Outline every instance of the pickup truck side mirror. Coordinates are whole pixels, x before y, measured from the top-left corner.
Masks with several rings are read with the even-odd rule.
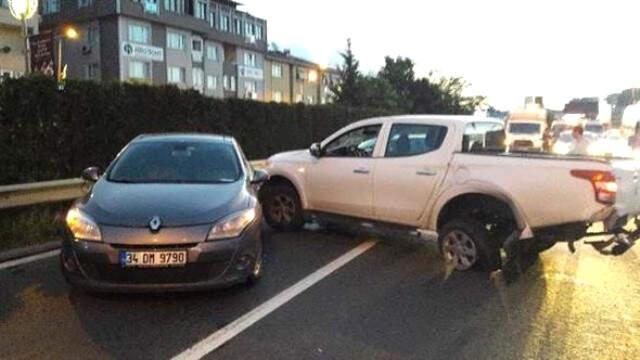
[[[322,155],[322,151],[321,144],[319,143],[314,143],[310,146],[309,150],[311,155],[317,158],[320,158]]]
[[[101,169],[98,167],[93,166],[95,167],[89,167],[82,171],[81,176],[82,179],[91,182],[97,182],[101,175]]]

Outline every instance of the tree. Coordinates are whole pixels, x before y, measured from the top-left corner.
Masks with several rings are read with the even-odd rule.
[[[408,58],[398,57],[394,59],[388,56],[385,59],[385,65],[380,71],[378,75],[380,78],[384,79],[392,86],[399,97],[399,107],[405,111],[410,111],[413,105],[411,93],[413,85],[415,81],[414,62]]]
[[[338,68],[340,79],[339,83],[331,89],[334,95],[334,101],[339,104],[353,106],[358,106],[363,105],[360,101],[360,91],[358,87],[361,76],[359,69],[359,63],[351,49],[351,39],[347,39],[347,47],[346,51],[340,54],[343,60],[343,65]]]
[[[359,94],[359,98],[358,102],[367,106],[375,108],[394,110],[398,109],[399,107],[400,98],[392,85],[385,78],[370,76],[360,77],[358,82]]]

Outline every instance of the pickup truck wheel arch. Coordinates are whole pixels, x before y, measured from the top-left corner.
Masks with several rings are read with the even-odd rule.
[[[437,228],[438,232],[451,221],[457,219],[471,219],[481,224],[487,229],[491,241],[495,242],[499,249],[503,243],[518,227],[518,221],[510,205],[504,201],[495,197],[483,194],[472,193],[457,196],[451,199],[443,206],[438,214],[437,223]]]

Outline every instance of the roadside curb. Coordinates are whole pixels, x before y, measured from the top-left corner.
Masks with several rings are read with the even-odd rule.
[[[36,245],[20,248],[0,252],[0,263],[21,258],[38,254],[53,250],[59,248],[61,244],[61,241],[52,241],[42,244]]]

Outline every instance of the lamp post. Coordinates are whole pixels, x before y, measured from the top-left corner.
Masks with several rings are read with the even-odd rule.
[[[79,33],[74,27],[70,26],[66,26],[62,31],[58,39],[57,50],[57,80],[59,83],[63,81],[62,64],[62,53],[63,41],[65,38],[74,40],[79,38]]]
[[[25,49],[25,74],[29,74],[31,70],[30,65],[30,47],[29,45],[27,20],[31,19],[36,14],[38,7],[38,0],[9,0],[9,9],[13,17],[21,22]]]

